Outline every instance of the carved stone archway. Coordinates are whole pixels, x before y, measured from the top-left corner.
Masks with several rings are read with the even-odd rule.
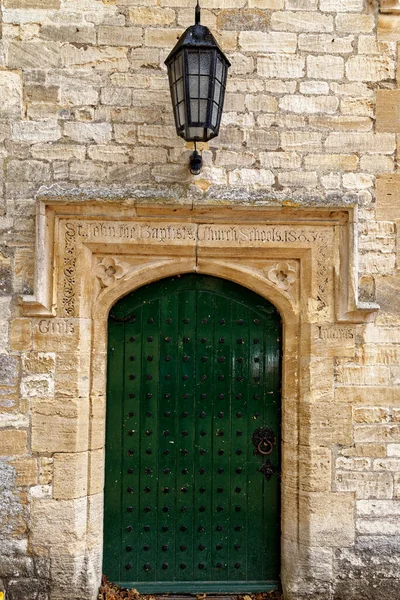
[[[377,307],[357,304],[355,229],[354,209],[325,210],[321,209],[198,207],[135,204],[129,201],[118,203],[40,202],[38,214],[36,296],[24,298],[18,325],[30,331],[31,343],[26,352],[55,352],[54,397],[32,400],[32,452],[38,455],[54,455],[55,473],[51,497],[32,499],[31,544],[32,552],[50,557],[53,597],[59,599],[68,569],[76,576],[68,581],[72,598],[95,598],[101,574],[107,324],[109,308],[123,295],[157,279],[191,271],[233,280],[270,300],[282,314],[284,332],[282,398],[283,413],[282,482],[282,581],[287,600],[299,600],[304,592],[310,593],[310,582],[321,585],[321,561],[326,561],[336,548],[354,543],[353,494],[335,492],[331,479],[330,454],[334,443],[349,443],[351,417],[345,407],[333,404],[334,357],[354,356],[355,325],[371,318]],[[59,483],[68,478],[68,488]]]

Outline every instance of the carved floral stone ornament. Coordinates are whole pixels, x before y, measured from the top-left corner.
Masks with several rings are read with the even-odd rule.
[[[269,280],[274,283],[278,287],[286,291],[291,287],[296,280],[296,268],[288,263],[286,262],[279,262],[273,267],[264,271]]]
[[[96,276],[101,282],[104,287],[107,287],[113,284],[125,274],[125,269],[115,258],[111,257],[105,257],[97,266],[95,272]]]

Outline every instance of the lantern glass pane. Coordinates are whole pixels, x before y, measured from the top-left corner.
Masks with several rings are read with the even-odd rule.
[[[204,128],[200,127],[189,127],[187,130],[187,134],[188,138],[192,140],[196,139],[203,140],[204,138]]]
[[[176,58],[174,62],[175,62],[175,80],[177,81],[178,79],[183,77],[183,57],[181,52]]]
[[[216,127],[218,118],[218,105],[214,103],[213,104],[213,108],[211,121],[211,125],[214,127]]]
[[[178,115],[179,125],[181,126],[185,124],[185,112],[184,103],[180,103],[178,106]]]
[[[223,82],[223,76],[224,66],[219,56],[217,55],[216,73],[216,77],[218,81]]]
[[[214,102],[219,103],[220,103],[220,99],[221,87],[220,83],[217,81],[215,81],[214,94]]]

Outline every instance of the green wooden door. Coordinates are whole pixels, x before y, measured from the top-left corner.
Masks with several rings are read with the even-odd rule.
[[[107,399],[106,464],[103,570],[110,580],[145,593],[178,592],[242,592],[268,590],[279,586],[279,476],[270,474],[264,465],[280,467],[280,377],[281,327],[279,314],[269,302],[246,289],[225,280],[191,274],[160,281],[144,287],[120,300],[110,312]],[[272,429],[276,439],[260,447],[273,451],[266,457],[257,451],[253,434],[260,426]]]

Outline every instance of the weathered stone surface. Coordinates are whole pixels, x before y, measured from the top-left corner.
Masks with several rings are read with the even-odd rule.
[[[22,115],[22,82],[21,75],[18,73],[10,71],[0,71],[0,118],[20,118]]]

